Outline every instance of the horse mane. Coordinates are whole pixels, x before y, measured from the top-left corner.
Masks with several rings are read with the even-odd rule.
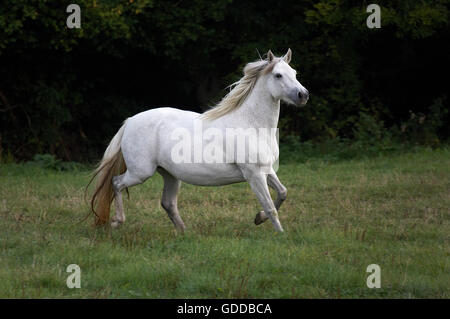
[[[247,63],[243,70],[244,76],[238,81],[229,86],[230,92],[223,97],[222,100],[213,107],[202,114],[202,119],[213,120],[219,118],[227,114],[240,107],[245,100],[249,95],[253,89],[259,77],[264,74],[271,72],[275,64],[281,59],[276,58],[271,61],[261,59],[253,62]]]

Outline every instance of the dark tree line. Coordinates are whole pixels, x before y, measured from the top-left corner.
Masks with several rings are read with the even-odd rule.
[[[3,0],[0,10],[0,156],[27,160],[37,153],[50,153],[67,160],[87,161],[98,158],[107,143],[125,118],[152,107],[172,106],[201,112],[219,100],[226,92],[225,87],[238,79],[245,63],[256,59],[270,49],[280,56],[290,47],[293,52],[292,64],[299,71],[301,82],[309,89],[311,96],[307,108],[282,107],[280,122],[281,138],[294,134],[302,140],[319,141],[334,138],[354,138],[357,127],[371,135],[370,126],[374,125],[390,131],[401,139],[413,139],[426,144],[440,144],[449,138],[448,90],[449,58],[449,3],[443,0],[429,1],[377,1],[381,8],[381,29],[369,29],[366,24],[368,1],[315,0],[267,1],[204,0],[188,1],[126,0],[77,0],[81,8],[81,29],[69,29],[66,25],[66,8],[72,1]]]

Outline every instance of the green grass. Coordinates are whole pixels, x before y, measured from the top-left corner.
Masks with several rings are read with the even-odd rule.
[[[189,230],[184,234],[177,234],[159,203],[163,179],[157,174],[144,184],[130,189],[130,199],[124,201],[128,221],[118,230],[91,228],[92,219],[82,222],[89,209],[83,197],[84,187],[88,180],[88,172],[53,171],[30,165],[0,164],[0,298],[300,298],[450,298],[449,244],[450,234],[450,149],[440,149],[331,163],[316,159],[300,164],[281,162],[278,175],[288,189],[288,198],[279,211],[280,220],[285,230],[285,234],[276,234],[269,221],[259,227],[253,224],[254,215],[261,209],[248,185],[244,183],[222,187],[199,187],[183,184],[179,199],[180,213]],[[73,262],[81,267],[81,289],[68,289],[66,285],[66,267]],[[381,289],[369,289],[366,285],[368,264],[378,264],[381,268]]]

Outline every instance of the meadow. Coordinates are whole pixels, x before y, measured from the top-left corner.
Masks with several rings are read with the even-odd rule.
[[[83,190],[90,178],[88,169],[58,171],[27,164],[0,164],[0,298],[450,298],[450,148],[435,149],[422,149],[400,154],[334,161],[326,161],[316,158],[301,163],[280,161],[279,178],[288,189],[288,197],[279,211],[280,220],[285,230],[283,234],[276,233],[269,221],[257,227],[252,221],[261,208],[247,183],[218,187],[199,187],[183,184],[179,196],[179,211],[188,229],[184,234],[176,232],[160,203],[163,179],[157,174],[142,185],[130,189],[130,198],[125,200],[126,223],[119,229],[93,228],[93,218],[84,219],[90,210]],[[68,264],[78,264],[81,269],[81,289],[69,289],[66,285]],[[375,263],[381,268],[381,288],[368,289],[366,267]]]

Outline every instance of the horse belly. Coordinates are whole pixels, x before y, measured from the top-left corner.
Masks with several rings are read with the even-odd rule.
[[[240,170],[236,165],[224,163],[223,164],[187,163],[176,163],[178,164],[166,165],[160,165],[177,178],[184,182],[195,185],[204,186],[218,186],[241,182],[245,181],[245,180]]]

